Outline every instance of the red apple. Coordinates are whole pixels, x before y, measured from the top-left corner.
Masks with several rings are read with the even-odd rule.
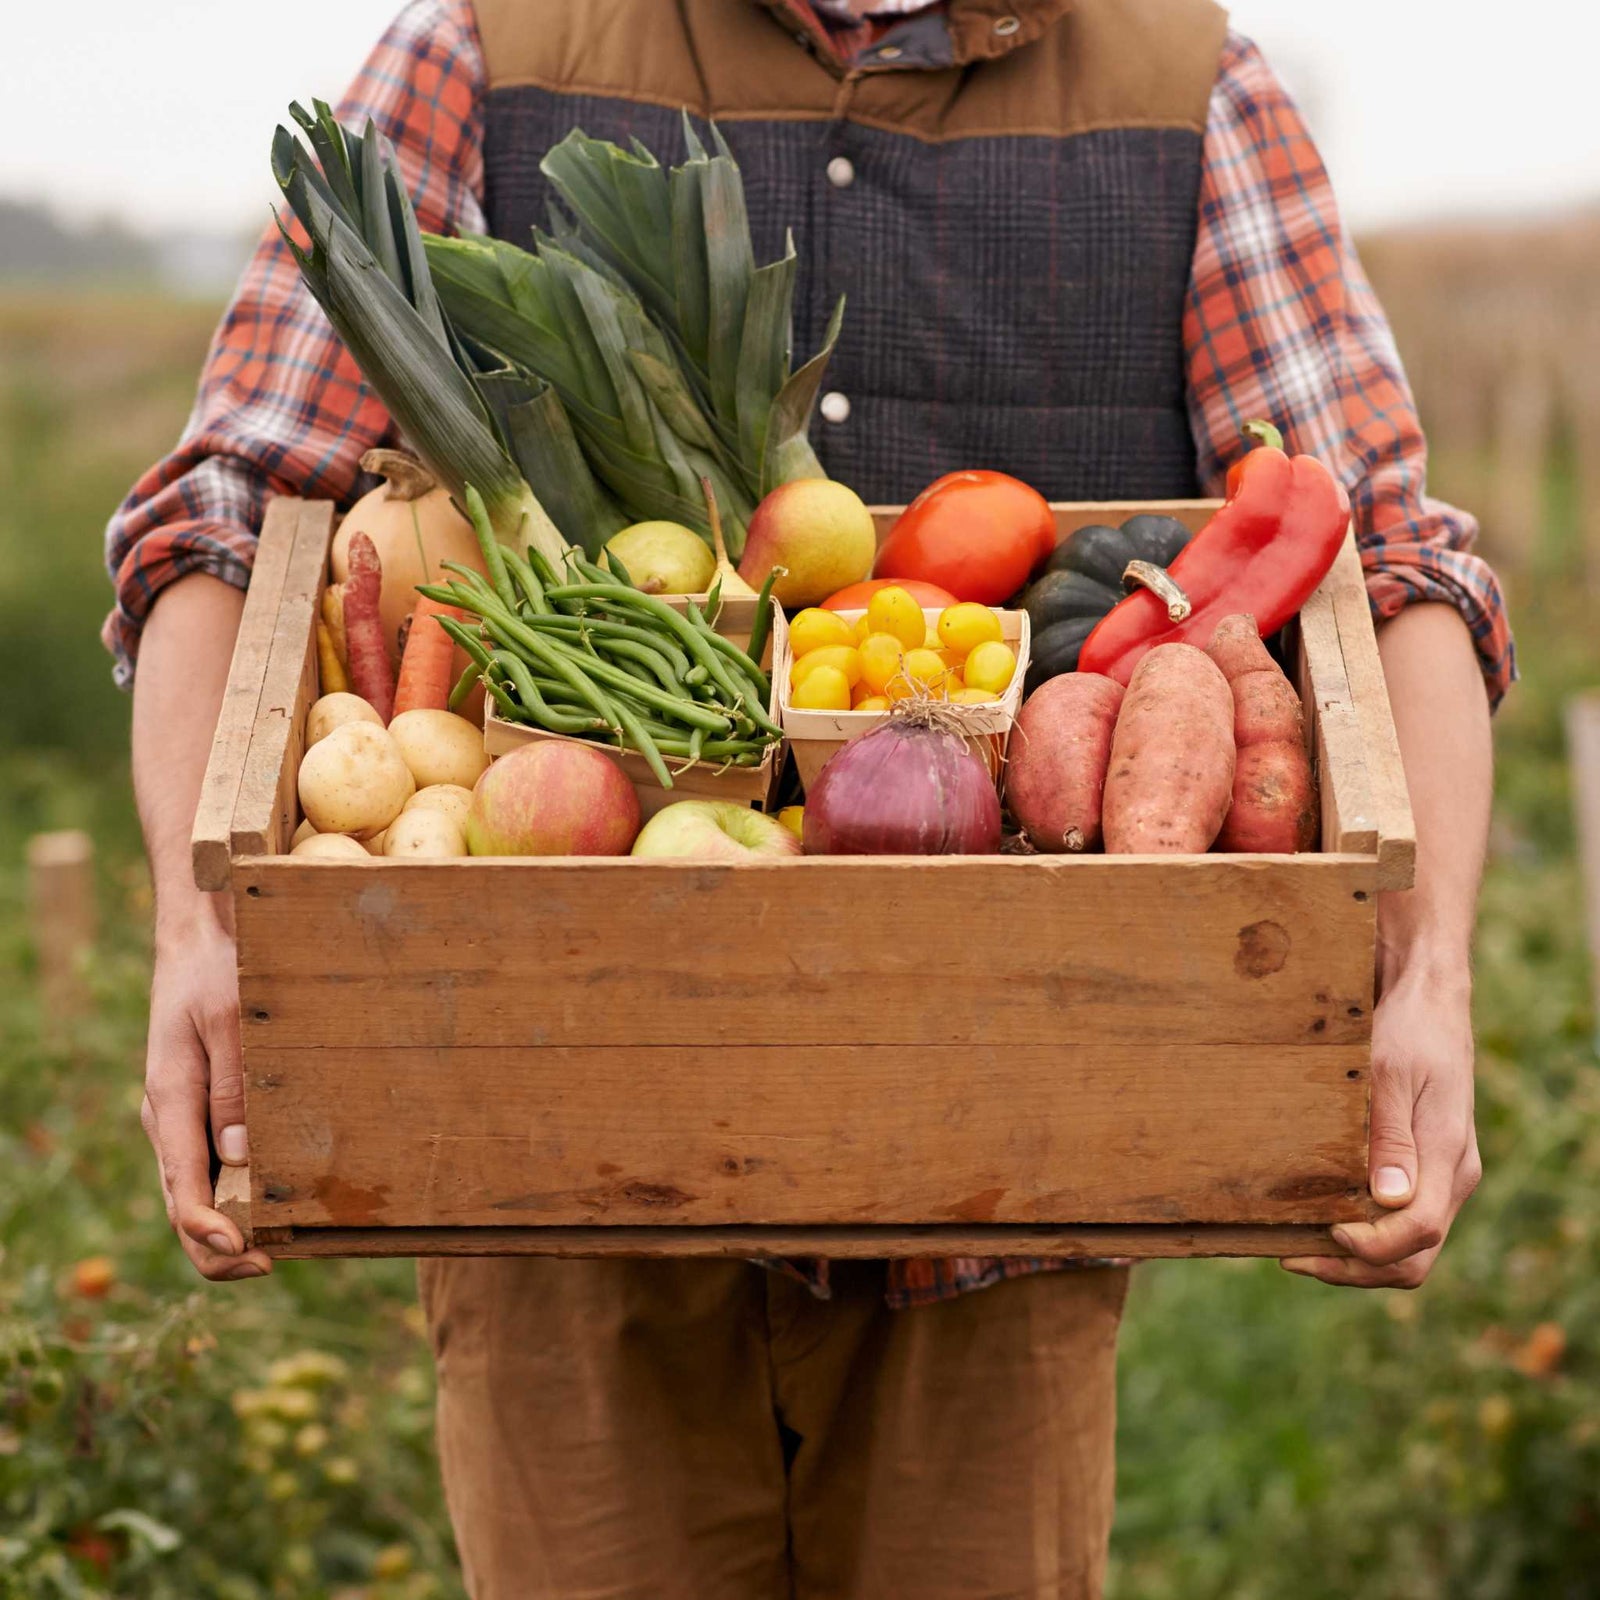
[[[732,862],[762,858],[797,856],[802,853],[799,837],[775,818],[733,801],[685,800],[666,806],[647,822],[635,841],[631,853],[636,857],[662,859],[669,858]]]
[[[595,746],[574,741],[547,740],[530,743],[495,761],[476,783],[465,829],[470,855],[613,856],[626,854],[639,830],[640,810],[633,786],[618,764]]]

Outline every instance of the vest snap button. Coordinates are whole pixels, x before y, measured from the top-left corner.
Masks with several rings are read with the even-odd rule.
[[[1008,37],[1016,33],[1021,25],[1017,17],[1008,15],[997,19],[993,25],[993,31],[997,36]]]
[[[829,161],[826,168],[827,179],[836,188],[847,188],[855,181],[855,170],[852,162],[847,157],[837,156]]]
[[[881,48],[877,53],[878,59],[886,61],[893,61],[899,59],[903,53],[900,47],[888,45]]]
[[[821,398],[819,409],[824,420],[833,424],[842,424],[848,420],[851,410],[851,402],[842,392],[830,391]]]

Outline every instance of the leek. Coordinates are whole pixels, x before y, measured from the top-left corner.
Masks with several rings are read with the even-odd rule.
[[[450,326],[435,292],[419,228],[391,149],[370,120],[360,137],[341,128],[325,103],[315,102],[315,115],[295,105],[290,110],[320,161],[320,171],[297,138],[280,125],[273,142],[273,174],[310,242],[302,248],[280,214],[277,222],[309,289],[414,451],[461,504],[469,481],[481,493],[497,536],[503,542],[532,543],[548,558],[559,562],[569,545],[529,485],[507,445],[503,422],[485,398],[485,379],[475,359]],[[524,377],[523,392],[505,414],[508,419],[536,400],[543,385]]]
[[[696,391],[755,500],[792,478],[825,476],[807,438],[813,407],[841,327],[842,298],[829,321],[822,350],[797,371],[791,370],[793,303],[797,261],[791,235],[780,260],[756,268],[740,171],[719,129],[712,125],[713,151],[708,153],[686,114],[682,119],[689,160],[667,173],[638,140],[630,151],[575,130],[549,152],[540,165],[571,217],[561,243],[585,252],[628,284],[671,339]]]

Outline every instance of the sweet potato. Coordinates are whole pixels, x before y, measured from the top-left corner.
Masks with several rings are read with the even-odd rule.
[[[350,686],[356,694],[373,706],[386,725],[393,712],[395,676],[384,637],[379,605],[381,590],[381,564],[371,537],[358,531],[349,542],[349,577],[345,583],[343,606]]]
[[[1107,853],[1201,853],[1209,848],[1223,826],[1233,790],[1235,758],[1232,697],[1222,672],[1203,650],[1177,642],[1150,649],[1136,667],[1118,715],[1104,792],[1102,822]]]
[[[1231,806],[1215,847],[1228,852],[1292,853],[1309,849],[1315,841],[1317,801],[1304,739],[1300,698],[1261,642],[1253,616],[1234,615],[1221,621],[1207,650],[1229,683],[1234,705],[1234,738],[1237,754]]]
[[[1102,797],[1118,710],[1125,694],[1121,684],[1097,674],[1070,672],[1048,680],[1028,699],[1017,718],[1008,747],[1005,797],[1032,844],[1043,853],[1080,852],[1095,849],[1101,841]]]

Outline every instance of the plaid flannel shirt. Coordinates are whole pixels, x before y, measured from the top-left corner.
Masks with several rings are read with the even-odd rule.
[[[1417,601],[1456,606],[1472,633],[1491,700],[1497,702],[1516,674],[1502,592],[1488,566],[1470,550],[1477,530],[1470,516],[1425,496],[1425,443],[1390,331],[1340,220],[1326,171],[1291,98],[1251,42],[1230,34],[1211,99],[1204,144],[1197,238],[1184,317],[1189,409],[1201,484],[1215,494],[1240,450],[1240,423],[1256,415],[1288,420],[1291,447],[1320,456],[1350,490],[1372,610],[1382,619]],[[265,503],[275,493],[349,500],[358,487],[360,455],[390,434],[389,419],[310,297],[274,229],[264,236],[213,339],[190,420],[177,447],[138,481],[109,524],[105,545],[117,601],[103,631],[120,684],[131,683],[142,625],[162,588],[190,572],[207,572],[242,588],[248,581]],[[484,65],[470,0],[412,0],[377,46],[338,110],[346,123],[372,116],[393,142],[424,228],[482,231]],[[890,1264],[888,1298],[901,1305],[932,1301],[1059,1262],[971,1258]],[[826,1263],[804,1270],[819,1292],[826,1292]]]

